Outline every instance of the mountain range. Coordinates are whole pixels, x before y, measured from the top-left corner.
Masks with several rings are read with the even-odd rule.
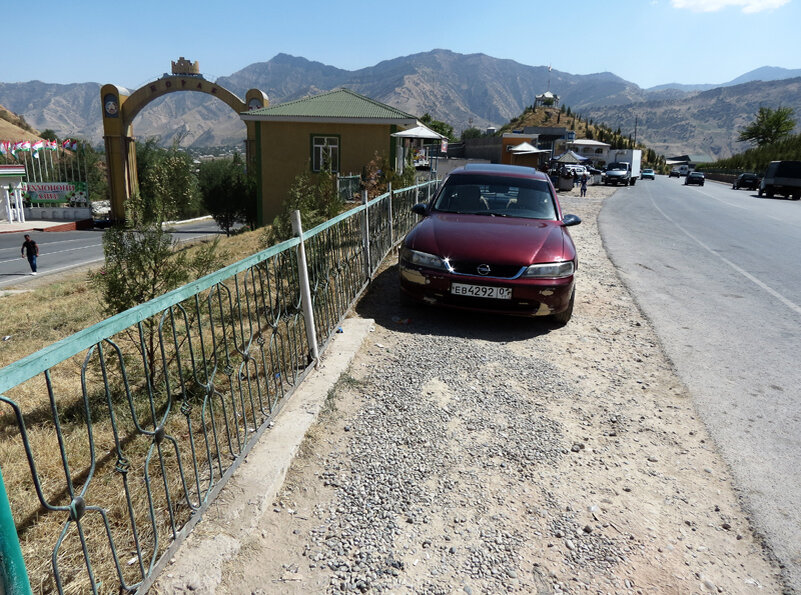
[[[746,148],[736,140],[739,129],[753,119],[759,107],[791,106],[801,116],[801,70],[763,67],[720,85],[663,85],[646,90],[610,72],[577,75],[478,54],[462,54],[440,49],[380,62],[372,67],[350,71],[282,53],[265,62],[254,63],[216,82],[243,97],[246,90],[257,87],[267,93],[272,104],[282,103],[342,86],[420,117],[426,113],[453,126],[457,132],[469,127],[500,126],[521,114],[541,92],[549,90],[558,95],[562,104],[592,120],[633,135],[636,127],[637,139],[662,154],[705,154],[715,157],[727,157]],[[79,137],[102,143],[100,83],[53,84],[33,81],[22,83],[0,83],[0,104],[24,117],[29,124],[40,130],[50,128],[62,137]],[[150,103],[133,122],[136,138],[159,136],[166,145],[177,139],[186,147],[240,146],[245,136],[243,121],[223,103],[198,93],[173,93]]]

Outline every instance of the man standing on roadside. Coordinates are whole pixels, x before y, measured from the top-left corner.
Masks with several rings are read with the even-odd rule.
[[[30,235],[26,234],[24,236],[25,240],[22,245],[21,252],[21,256],[25,257],[27,251],[27,258],[33,275],[37,275],[37,259],[39,252],[37,243],[31,239]]]

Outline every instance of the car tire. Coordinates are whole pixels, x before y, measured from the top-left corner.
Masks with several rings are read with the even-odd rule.
[[[569,321],[571,319],[574,307],[575,293],[575,288],[571,295],[567,309],[551,316],[552,319],[557,325],[562,326],[566,325]]]
[[[772,187],[766,187],[765,192],[766,196],[769,198],[774,198],[774,191]]]

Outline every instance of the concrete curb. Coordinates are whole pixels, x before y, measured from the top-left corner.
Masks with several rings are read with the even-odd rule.
[[[317,418],[331,389],[346,370],[374,325],[373,319],[350,318],[343,321],[341,334],[337,334],[323,356],[319,367],[306,378],[276,417],[273,426],[266,431],[234,474],[204,516],[154,583],[152,589],[159,593],[174,593],[189,590],[195,593],[214,593],[221,581],[224,566],[227,561],[237,556],[244,542],[258,526],[262,516],[270,510],[275,496],[283,484],[287,473],[309,428]]]

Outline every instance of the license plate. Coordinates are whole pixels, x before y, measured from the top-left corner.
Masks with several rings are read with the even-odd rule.
[[[485,286],[466,284],[452,283],[450,292],[454,295],[498,299],[503,299],[512,300],[512,288]]]

